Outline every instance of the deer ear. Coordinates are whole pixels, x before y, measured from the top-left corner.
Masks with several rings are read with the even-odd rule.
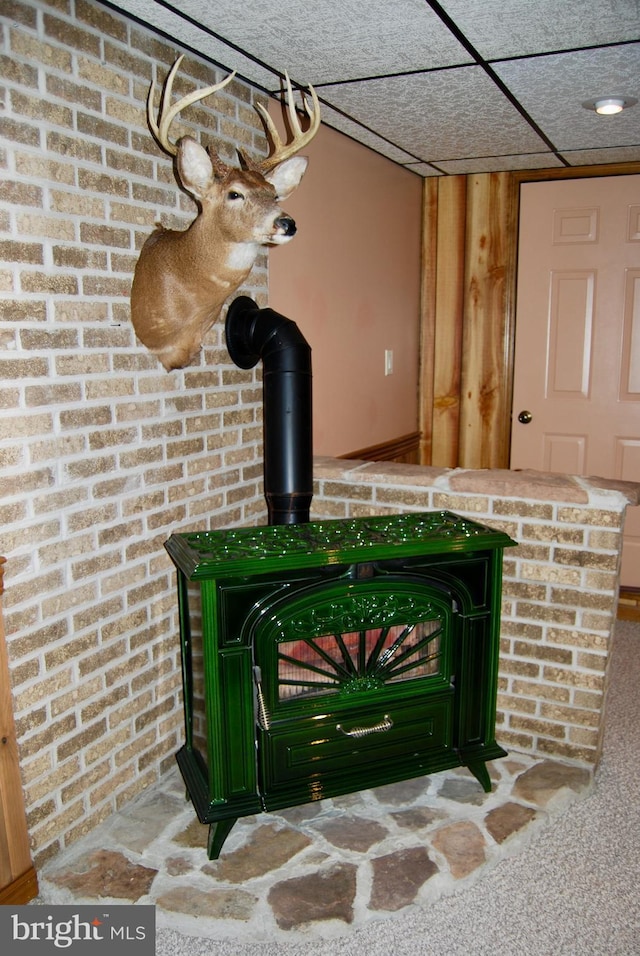
[[[176,161],[177,168],[180,180],[185,189],[198,199],[203,198],[213,181],[214,172],[211,160],[206,150],[191,137],[185,136],[180,140]]]
[[[273,185],[276,190],[277,198],[280,200],[286,199],[294,190],[299,184],[307,168],[308,161],[306,157],[294,157],[285,160],[265,175],[265,179]]]

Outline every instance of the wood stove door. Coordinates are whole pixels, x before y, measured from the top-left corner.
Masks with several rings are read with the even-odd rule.
[[[261,796],[267,810],[387,783],[459,764],[453,749],[454,691],[452,680],[453,639],[457,616],[452,599],[442,590],[415,579],[386,575],[370,580],[345,579],[308,588],[266,610],[254,631],[258,708],[258,753]]]

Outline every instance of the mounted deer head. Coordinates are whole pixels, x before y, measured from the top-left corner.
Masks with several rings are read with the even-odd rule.
[[[159,225],[144,244],[137,262],[131,294],[132,321],[138,338],[159,360],[167,370],[184,367],[194,359],[202,345],[203,338],[219,316],[225,300],[237,290],[251,270],[261,246],[288,242],[297,231],[293,219],[278,206],[298,185],[306,169],[308,159],[294,155],[311,141],[320,126],[320,109],[315,91],[309,86],[313,109],[303,96],[303,105],[311,123],[304,133],[297,116],[291,84],[286,75],[289,122],[294,135],[291,143],[284,145],[267,111],[259,103],[257,107],[273,147],[268,157],[253,162],[239,150],[240,169],[222,163],[212,146],[205,149],[188,135],[174,142],[169,139],[169,126],[181,110],[223,88],[233,79],[234,72],[216,85],[195,91],[170,106],[172,83],[181,61],[178,57],[167,76],[157,124],[153,115],[154,83],[150,88],[147,103],[148,124],[158,144],[174,158],[179,181],[198,203],[199,214],[185,231],[169,230]]]

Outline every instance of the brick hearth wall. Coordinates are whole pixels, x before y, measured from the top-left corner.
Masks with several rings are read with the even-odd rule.
[[[162,544],[173,530],[263,521],[261,387],[256,373],[237,370],[224,348],[221,322],[208,337],[199,365],[169,374],[136,342],[129,319],[128,295],[137,251],[157,220],[183,228],[196,212],[193,203],[175,186],[171,162],[155,145],[145,125],[145,96],[156,65],[161,81],[178,50],[97,3],[80,0],[5,0],[0,6],[2,128],[0,200],[0,366],[0,553],[6,555],[5,614],[25,798],[36,863],[85,833],[173,764],[182,721],[174,575]],[[235,83],[186,114],[231,162],[240,143],[257,155],[267,148],[250,87]],[[175,88],[182,92],[219,81],[222,74],[189,53]],[[266,305],[267,259],[262,256],[245,291]]]
[[[503,747],[596,765],[601,751],[608,661],[618,598],[618,577],[623,520],[627,504],[637,504],[640,485],[607,482],[530,472],[444,470],[407,465],[316,459],[316,484],[312,518],[350,517],[406,511],[449,510],[507,532],[519,545],[505,550],[499,681],[497,738]]]

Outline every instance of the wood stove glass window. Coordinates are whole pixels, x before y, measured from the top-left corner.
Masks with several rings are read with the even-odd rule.
[[[456,612],[451,595],[408,576],[384,574],[368,580],[344,581],[302,589],[299,595],[280,600],[262,613],[255,632],[256,662],[260,667],[264,689],[270,708],[283,708],[282,717],[298,704],[308,706],[328,695],[355,702],[364,693],[397,690],[425,681],[435,690],[449,688],[452,671],[452,637]]]
[[[426,621],[367,628],[341,633],[326,634],[303,640],[283,641],[278,644],[278,693],[280,701],[296,698],[329,693],[353,693],[380,688],[390,683],[440,675],[442,655],[442,620],[436,618]]]

